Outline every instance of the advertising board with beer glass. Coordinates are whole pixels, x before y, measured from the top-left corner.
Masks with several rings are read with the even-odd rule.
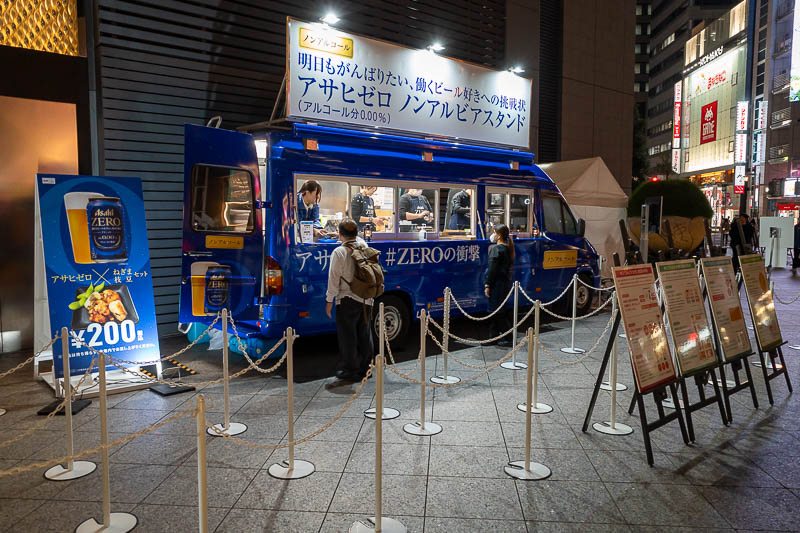
[[[55,335],[65,325],[74,337],[70,342],[70,373],[83,374],[96,354],[84,344],[118,358],[130,361],[151,361],[159,358],[159,348],[141,182],[138,178],[126,178],[39,174],[37,178],[37,185],[51,334]],[[63,377],[61,343],[53,344],[54,368],[57,378]],[[217,301],[222,295],[224,282],[217,282]]]

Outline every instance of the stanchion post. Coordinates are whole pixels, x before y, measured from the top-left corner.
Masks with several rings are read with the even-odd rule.
[[[540,315],[541,303],[539,299],[535,301],[534,318],[533,343],[529,338],[528,350],[529,354],[528,379],[532,380],[532,398],[527,398],[527,403],[516,406],[519,410],[535,414],[545,414],[550,412],[554,409],[550,405],[538,402],[538,375]],[[533,362],[533,369],[529,369],[531,357]]]
[[[579,279],[577,272],[573,274],[572,285],[572,307],[571,330],[571,338],[570,347],[560,349],[563,353],[577,354],[585,353],[584,349],[575,347],[576,318],[577,318],[577,295]]]
[[[513,312],[512,341],[512,365],[515,369],[517,367],[516,358],[517,333],[518,311],[518,302],[519,286],[519,282],[515,280],[514,282],[513,289],[514,293],[513,298],[513,303],[514,307]]]
[[[280,479],[298,479],[306,477],[315,471],[315,465],[310,462],[302,460],[295,461],[294,456],[294,411],[293,386],[294,376],[293,353],[293,344],[295,337],[294,331],[290,326],[285,331],[286,341],[286,355],[288,407],[288,432],[287,437],[289,442],[288,447],[288,461],[272,464],[268,471],[271,476]]]
[[[616,397],[617,389],[616,391],[617,369],[617,357],[618,349],[617,338],[614,338],[612,344],[612,351],[611,358],[612,356],[611,377],[610,382],[614,384],[611,388],[610,422],[610,428],[615,431],[616,427]],[[615,317],[617,310],[617,304],[616,293],[611,297],[614,298],[612,302],[612,318]]]
[[[229,351],[228,328],[228,312],[227,308],[223,308],[222,313],[222,330],[223,344],[222,348],[223,364],[223,374],[224,404],[224,431],[227,433],[230,429],[230,409],[229,386]]]
[[[379,408],[370,408],[364,411],[365,417],[373,419],[379,418],[386,419],[392,419],[397,418],[401,415],[398,410],[390,408]],[[379,331],[379,353],[382,359],[383,359],[385,352],[385,348],[387,341],[385,329],[385,311],[384,304],[382,301],[379,305],[379,323],[378,327]],[[377,414],[380,413],[380,418]]]
[[[372,525],[357,521],[350,526],[349,533],[355,533],[406,533],[407,529],[400,521],[390,518],[382,517],[382,416],[375,416],[376,443],[375,454],[375,516],[370,520]],[[376,414],[383,411],[383,369],[384,363],[383,350],[375,357],[375,365],[373,373],[376,381]],[[384,341],[384,333],[383,322],[381,319],[380,336],[381,347]],[[382,318],[383,304],[381,304],[380,312]]]
[[[425,366],[426,362],[426,345],[428,326],[428,318],[426,310],[422,309],[420,312],[420,351],[419,356],[421,392],[420,413],[420,419],[419,423],[413,423],[405,424],[403,428],[407,433],[419,436],[428,436],[440,433],[442,429],[440,425],[431,422],[425,423],[425,398],[426,376]]]
[[[617,423],[616,418],[616,399],[617,387],[612,385],[609,390],[611,391],[610,419],[608,423],[604,422],[600,422],[593,424],[593,428],[597,431],[605,434],[614,435],[627,435],[632,433],[633,429],[629,426],[625,424]],[[617,337],[613,337],[611,355],[610,384],[616,384],[617,376],[617,356],[618,354]],[[615,320],[618,310],[618,302],[616,290],[612,296],[612,320]]]
[[[123,533],[132,530],[136,525],[138,521],[134,515],[129,513],[111,513],[110,484],[109,455],[107,446],[108,442],[107,399],[106,366],[106,355],[102,352],[98,352],[100,417],[102,469],[102,492],[103,522],[99,525],[94,518],[89,518],[78,526],[75,533],[93,533],[99,531],[110,531]]]
[[[382,510],[382,416],[377,416],[378,413],[382,413],[383,407],[383,352],[377,357],[376,364],[376,369],[377,373],[376,380],[376,436],[375,481],[376,490],[375,501],[376,510],[375,519],[375,532],[381,532]],[[383,309],[381,304],[381,315],[383,315]],[[383,347],[383,336],[381,343]]]
[[[74,447],[72,419],[72,391],[70,374],[69,349],[69,330],[63,326],[61,330],[63,377],[62,383],[65,401],[64,409],[66,430],[66,453],[67,459],[66,466],[56,465],[47,470],[44,475],[46,479],[54,481],[63,481],[81,478],[95,471],[97,466],[94,462],[86,461],[73,461]]]
[[[516,361],[517,332],[518,314],[518,299],[520,286],[518,281],[515,280],[512,288],[513,292],[513,309],[512,350],[512,357],[510,362],[505,362],[501,364],[501,367],[512,370],[526,369],[526,364]]]
[[[551,475],[551,470],[543,464],[531,462],[531,436],[532,432],[531,423],[531,409],[525,409],[526,416],[525,437],[525,457],[524,461],[514,461],[509,463],[504,468],[505,473],[514,478],[522,480],[538,480],[545,479]],[[533,327],[528,329],[527,333],[528,355],[527,382],[526,387],[526,397],[528,406],[532,405],[533,397],[533,379],[534,355],[535,343],[539,340],[535,338]],[[538,315],[538,300],[536,310]]]
[[[451,292],[449,287],[446,287],[444,293],[444,311],[443,318],[444,324],[442,329],[443,335],[442,349],[444,374],[431,377],[431,382],[439,384],[448,384],[460,382],[462,380],[455,376],[450,376],[448,372],[448,364],[450,319],[449,321],[451,302]]]
[[[221,313],[222,327],[222,339],[223,343],[222,348],[223,384],[223,395],[224,419],[222,424],[215,424],[213,431],[210,427],[206,432],[213,436],[222,436],[220,433],[227,435],[237,435],[246,431],[247,425],[240,423],[231,423],[230,417],[229,378],[229,345],[228,326],[229,314],[227,308],[223,308]]]
[[[205,401],[204,397],[201,393],[198,397],[196,407],[196,415],[198,470],[198,509],[199,529],[200,533],[208,533],[208,511],[207,488],[207,469],[206,446],[206,432]]]

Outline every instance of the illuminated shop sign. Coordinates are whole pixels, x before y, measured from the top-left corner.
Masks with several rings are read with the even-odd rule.
[[[700,144],[715,141],[717,137],[717,103],[719,102],[715,101],[701,107],[701,125]]]
[[[528,148],[532,115],[532,81],[508,71],[498,71],[441,56],[430,50],[413,49],[341,31],[324,25],[289,19],[287,23],[287,115],[288,119],[341,124],[350,127],[392,130],[470,140],[491,144]]]

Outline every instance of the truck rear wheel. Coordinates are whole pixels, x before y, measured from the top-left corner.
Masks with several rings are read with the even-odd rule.
[[[392,347],[402,347],[406,341],[411,319],[411,313],[406,303],[401,297],[391,295],[385,295],[376,300],[373,312],[373,327],[374,339],[379,339],[379,304],[383,302],[384,306],[385,329],[386,335]],[[380,345],[376,344],[376,353]]]

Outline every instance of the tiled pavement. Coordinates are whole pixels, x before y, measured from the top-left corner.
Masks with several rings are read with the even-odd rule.
[[[638,418],[626,415],[632,388],[618,394],[619,420],[634,427],[634,435],[618,438],[580,430],[601,356],[598,352],[578,364],[560,365],[542,353],[539,401],[553,405],[553,413],[533,417],[533,458],[553,469],[552,478],[536,482],[514,481],[502,472],[506,462],[524,458],[524,414],[515,408],[524,398],[525,373],[498,369],[469,385],[428,391],[428,413],[445,431],[429,439],[405,434],[401,426],[419,415],[419,389],[387,372],[385,404],[402,410],[400,419],[384,422],[384,512],[415,532],[700,531],[800,530],[800,395],[789,395],[782,379],[773,381],[777,405],[768,406],[760,370],[753,368],[761,407],[754,411],[746,391],[732,397],[735,422],[728,428],[722,425],[714,405],[694,415],[698,443],[684,446],[675,423],[654,432],[655,466],[647,466]],[[354,520],[370,516],[374,507],[374,422],[363,418],[362,410],[374,403],[374,381],[370,381],[351,409],[324,434],[296,448],[296,457],[313,461],[318,471],[304,480],[280,481],[267,475],[268,466],[287,457],[287,451],[257,451],[208,436],[209,520],[212,531],[239,532],[251,531],[344,532]],[[111,457],[113,511],[131,511],[140,519],[136,531],[177,532],[197,530],[196,463],[194,421],[186,418],[114,450]],[[70,531],[84,519],[101,514],[99,473],[71,482],[55,483],[44,480],[40,470],[12,477],[0,477],[0,529],[13,532]],[[258,375],[231,382],[232,419],[249,425],[242,438],[268,446],[283,441],[287,432],[285,379]],[[163,398],[147,390],[110,396],[111,439],[142,428],[188,406],[195,393]],[[35,411],[51,399],[50,391],[23,371],[0,383],[0,405],[10,410],[0,421],[5,440],[37,421]],[[347,400],[353,388],[326,390],[322,379],[295,386],[296,436],[304,435],[326,423]],[[0,449],[0,470],[63,455],[61,417],[27,439]],[[85,449],[99,443],[97,401],[75,417],[76,449]],[[197,381],[219,376],[218,353],[195,349],[187,354],[187,364],[202,369]],[[785,339],[800,343],[800,305],[777,306]],[[566,323],[555,323],[541,338],[551,353],[564,361],[576,359],[557,350],[570,340]],[[609,318],[608,312],[581,322],[576,338],[578,346],[592,346]],[[477,365],[495,361],[504,351],[491,347],[460,350],[458,356]],[[800,280],[780,270],[775,275],[780,296],[787,300],[800,292]],[[215,402],[210,420],[221,419],[221,385],[200,391]],[[785,349],[791,375],[800,385],[800,358],[795,350]],[[606,420],[609,412],[609,393],[601,392],[593,421]],[[634,385],[627,357],[620,357],[619,382]],[[451,362],[450,371],[466,379],[475,372]],[[441,357],[428,358],[428,375],[441,371]],[[4,369],[24,357],[2,359]],[[407,361],[399,366],[407,371],[415,365]],[[619,352],[627,355],[622,338]]]

